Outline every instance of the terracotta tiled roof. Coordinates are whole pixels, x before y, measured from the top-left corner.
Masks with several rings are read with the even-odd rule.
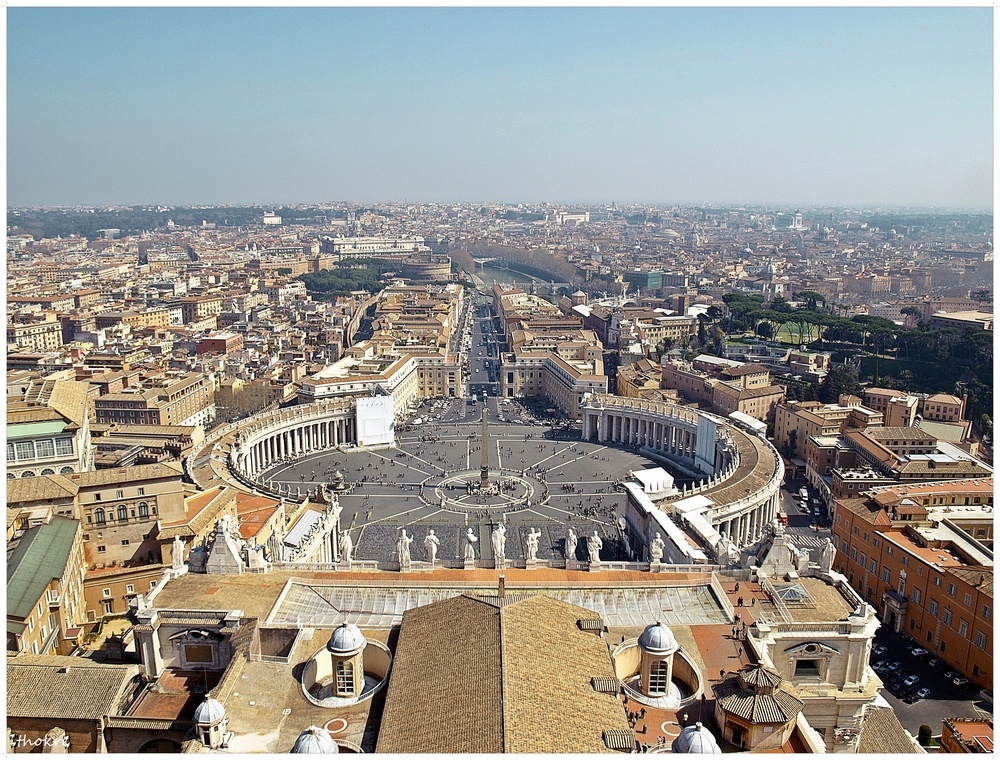
[[[96,720],[116,713],[122,696],[130,681],[139,674],[138,666],[98,664],[83,658],[58,656],[21,655],[7,660],[7,716],[14,717]]]
[[[977,589],[982,593],[993,597],[993,569],[990,567],[957,567],[950,569],[951,573]]]
[[[377,750],[381,752],[605,752],[604,732],[630,730],[616,697],[593,690],[592,679],[614,679],[606,640],[578,628],[579,619],[599,617],[593,612],[541,595],[519,598],[507,595],[503,601],[463,596],[408,611],[404,614]]]
[[[899,721],[896,715],[891,708],[883,707],[870,707],[865,714],[859,738],[858,753],[876,753],[885,754],[912,753],[917,754],[921,752]]]

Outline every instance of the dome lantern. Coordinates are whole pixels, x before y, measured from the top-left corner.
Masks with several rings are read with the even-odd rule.
[[[314,726],[310,726],[299,735],[291,749],[291,753],[300,754],[335,754],[339,752],[338,745],[327,730]]]

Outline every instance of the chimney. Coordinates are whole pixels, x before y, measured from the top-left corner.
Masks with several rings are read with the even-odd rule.
[[[503,601],[505,597],[505,575],[501,574],[498,580],[498,597],[500,601]]]

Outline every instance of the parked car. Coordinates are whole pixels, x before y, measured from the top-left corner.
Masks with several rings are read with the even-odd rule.
[[[903,664],[899,661],[892,661],[887,665],[887,670],[891,672],[896,672]]]
[[[886,646],[879,644],[873,645],[872,651],[874,654],[880,656],[886,653],[888,650]]]
[[[928,650],[920,647],[916,647],[911,650],[911,654],[915,657],[921,658],[929,654]]]
[[[926,687],[922,687],[913,693],[920,699],[925,699],[929,697],[931,693],[930,689]]]
[[[959,676],[959,677],[954,678],[952,682],[955,686],[959,686],[959,687],[967,685],[969,682],[967,678]]]
[[[918,675],[910,675],[904,679],[904,685],[908,687],[912,687],[920,680]]]
[[[929,668],[936,669],[942,665],[941,661],[935,658],[931,658],[926,663]]]
[[[943,673],[943,677],[948,680],[950,680],[958,676],[956,672],[952,670],[948,670]]]

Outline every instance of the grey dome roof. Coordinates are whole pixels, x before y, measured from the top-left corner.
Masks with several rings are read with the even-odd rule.
[[[367,642],[357,626],[345,622],[334,630],[327,644],[327,650],[334,654],[342,656],[351,656],[358,653],[366,646]]]
[[[638,645],[642,650],[651,654],[668,654],[676,651],[679,647],[675,637],[669,628],[658,621],[657,623],[649,625],[638,638]]]
[[[204,725],[214,724],[224,719],[226,714],[223,705],[215,699],[207,696],[204,701],[196,708],[193,718],[196,723]]]
[[[315,726],[311,726],[299,735],[291,749],[291,753],[326,754],[339,753],[338,746],[327,730]]]
[[[675,753],[687,753],[710,754],[722,753],[715,736],[700,722],[684,728],[678,738],[672,741],[671,751]]]

